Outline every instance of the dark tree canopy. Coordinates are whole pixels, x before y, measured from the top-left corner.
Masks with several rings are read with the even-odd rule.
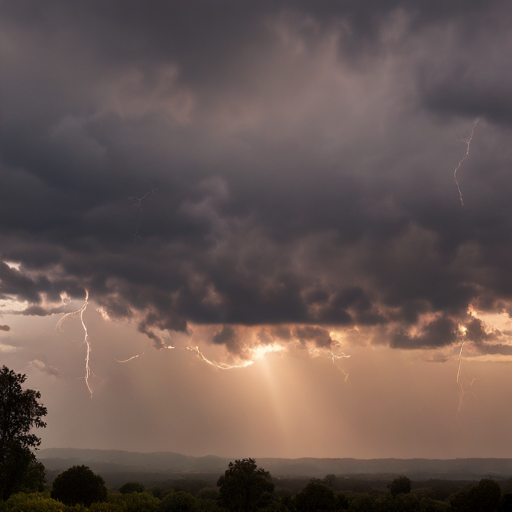
[[[389,485],[390,491],[394,498],[400,494],[407,494],[411,492],[411,480],[405,476],[401,476],[393,480],[393,482]]]
[[[51,497],[61,501],[65,504],[71,506],[78,504],[82,504],[88,507],[91,503],[103,501],[107,500],[107,489],[104,481],[102,477],[93,473],[86,465],[74,466],[59,474],[54,481]]]
[[[196,498],[190,494],[186,492],[182,491],[172,491],[163,498],[160,505],[160,512],[194,512],[196,509]]]
[[[22,385],[26,379],[26,375],[18,374],[4,366],[0,371],[0,496],[6,500],[12,493],[25,488],[37,490],[44,481],[44,469],[41,464],[37,462],[31,449],[37,449],[41,441],[36,435],[30,432],[33,427],[42,428],[46,427],[46,423],[41,420],[47,413],[47,409],[37,401],[41,398],[40,392],[31,389],[23,390]]]
[[[497,511],[500,503],[501,491],[498,483],[491,479],[482,479],[478,484],[455,494],[450,498],[451,509],[460,512],[492,512]]]
[[[338,503],[334,491],[326,485],[316,482],[310,482],[303,490],[296,495],[295,500],[297,511],[301,512],[322,511],[334,511],[338,509]]]
[[[136,482],[128,482],[119,488],[119,492],[122,494],[130,494],[134,492],[138,492],[141,493],[145,491],[145,487],[142,483]]]
[[[220,477],[217,484],[220,489],[220,501],[229,511],[236,512],[247,512],[256,510],[269,504],[272,499],[274,489],[274,485],[271,481],[271,476],[269,472],[261,468],[258,468],[254,459],[248,458],[229,463],[228,468],[223,476]]]

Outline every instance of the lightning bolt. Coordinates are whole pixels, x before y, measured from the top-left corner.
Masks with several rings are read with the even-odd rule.
[[[276,343],[269,345],[262,345],[255,348],[244,347],[244,351],[250,354],[250,358],[242,363],[238,364],[234,364],[218,363],[207,358],[204,355],[200,350],[198,346],[192,347],[188,346],[184,348],[196,353],[197,357],[208,364],[220,370],[227,370],[239,368],[245,368],[254,364],[256,360],[262,358],[267,352],[278,352],[284,350],[284,348]]]
[[[465,339],[463,339],[461,343],[458,359],[458,367],[457,372],[456,381],[460,388],[459,404],[456,416],[457,418],[463,405],[464,393],[464,389],[461,381],[462,361],[463,351],[465,343]]]
[[[466,143],[467,147],[466,152],[462,159],[459,162],[454,171],[454,178],[459,194],[461,205],[464,206],[463,198],[457,177],[457,173],[460,169],[461,166],[465,159],[469,156],[470,146],[471,142],[473,138],[475,128],[479,121],[478,117],[474,122],[471,132],[470,136],[466,139],[462,139],[462,142]]]
[[[119,360],[115,358],[115,362],[116,361],[119,363],[125,363],[137,358],[144,355],[145,353],[145,351],[140,354],[135,355],[125,360]]]
[[[341,354],[335,354],[333,350],[330,350],[329,353],[332,361],[335,366],[342,372],[345,377],[344,381],[346,384],[350,374],[345,371],[340,365],[338,361],[342,359],[349,358],[350,356],[351,355],[347,355],[342,351],[341,350]]]
[[[458,357],[457,373],[456,377],[456,381],[460,388],[459,401],[456,417],[458,416],[464,404],[464,398],[466,394],[462,380],[464,378],[462,373],[462,369],[463,353],[466,340],[467,339],[463,338],[461,344]],[[465,338],[465,336],[467,331],[466,327],[463,326],[459,328]],[[473,383],[478,379],[474,378],[469,382],[470,389],[473,385]],[[471,391],[471,393],[475,398],[478,402],[478,400],[474,392]]]
[[[69,317],[75,318],[78,314],[84,331],[84,342],[83,342],[86,346],[85,369],[85,380],[86,384],[92,399],[93,393],[88,380],[91,375],[91,371],[89,365],[90,361],[91,345],[89,339],[87,327],[84,321],[83,315],[87,308],[88,304],[89,293],[87,289],[85,289],[86,294],[84,302],[81,308],[75,311],[66,314],[57,322],[56,328],[62,331],[61,327],[64,320]]]
[[[243,363],[239,364],[230,365],[225,363],[218,363],[214,361],[207,359],[200,350],[198,346],[193,347],[184,347],[188,350],[196,353],[197,357],[217,369],[224,370],[228,370],[238,368],[244,368],[249,366],[253,364],[255,360],[249,360]]]
[[[139,235],[139,231],[142,219],[142,202],[148,195],[153,194],[159,189],[155,188],[154,188],[143,196],[139,198],[135,197],[129,197],[129,198],[133,203],[133,205],[138,207],[139,212],[138,219],[136,226],[136,230],[134,235],[136,239],[142,239]]]
[[[134,355],[129,358],[125,360],[119,360],[115,358],[113,359],[119,363],[126,363],[132,360],[140,357],[144,355],[145,353],[145,349],[142,353]],[[170,349],[174,349],[175,347],[171,345],[169,345],[162,348]]]

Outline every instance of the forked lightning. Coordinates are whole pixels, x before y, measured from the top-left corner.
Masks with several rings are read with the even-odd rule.
[[[85,289],[86,296],[83,304],[81,308],[73,312],[68,313],[63,316],[57,323],[56,328],[62,331],[61,326],[64,320],[68,317],[74,317],[79,315],[84,331],[84,342],[86,346],[85,369],[85,381],[88,389],[92,399],[93,393],[89,383],[89,378],[91,374],[90,365],[89,367],[91,347],[88,336],[88,331],[83,317],[84,313],[87,308],[88,304],[89,293],[87,289]]]
[[[459,162],[454,171],[454,178],[459,194],[461,205],[464,206],[464,203],[457,176],[457,173],[465,159],[469,156],[470,146],[471,142],[473,138],[475,128],[479,121],[479,118],[477,118],[474,123],[469,138],[465,139],[462,139],[462,142],[466,143],[467,147],[466,152],[462,159]]]

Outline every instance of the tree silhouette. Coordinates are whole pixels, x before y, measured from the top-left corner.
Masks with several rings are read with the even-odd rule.
[[[61,473],[54,479],[51,497],[61,501],[65,504],[71,506],[78,504],[82,504],[88,507],[94,502],[105,501],[107,497],[107,489],[104,481],[102,477],[93,473],[86,465],[74,466]]]
[[[271,476],[269,472],[257,467],[256,463],[254,459],[248,458],[229,463],[228,468],[223,476],[220,477],[217,484],[220,489],[220,501],[229,511],[236,512],[248,512],[256,510],[269,504],[272,499],[274,489],[274,485],[271,481]]]
[[[192,512],[196,510],[196,498],[190,494],[186,492],[182,491],[172,491],[163,498],[160,505],[160,512]]]
[[[500,503],[501,491],[498,483],[491,479],[482,479],[478,484],[455,494],[450,498],[450,502],[452,510],[462,512],[492,512],[497,510]]]
[[[338,505],[334,491],[326,485],[316,482],[310,482],[304,489],[295,496],[295,500],[297,511],[301,512],[320,511],[334,511],[338,509]]]
[[[134,492],[138,492],[141,493],[145,491],[145,488],[143,484],[138,482],[128,482],[119,488],[119,492],[122,494],[130,494]]]
[[[47,409],[37,401],[41,397],[40,392],[31,389],[23,390],[22,385],[26,379],[26,375],[18,374],[4,366],[0,371],[0,496],[5,500],[14,492],[25,487],[38,488],[44,483],[44,468],[36,459],[31,449],[37,449],[41,442],[40,438],[29,432],[33,427],[40,428],[46,427],[46,423],[40,419],[47,414]]]
[[[395,479],[394,479],[392,483],[388,486],[393,497],[395,497],[402,493],[406,494],[410,493],[411,489],[411,481],[407,476],[401,476]]]

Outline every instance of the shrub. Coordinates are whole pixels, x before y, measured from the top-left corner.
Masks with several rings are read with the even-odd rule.
[[[401,494],[407,494],[411,492],[411,480],[405,476],[401,476],[395,479],[394,479],[392,483],[388,486],[393,497],[395,497]]]
[[[102,502],[97,502],[92,504],[89,508],[89,512],[125,512],[126,508],[124,503]]]
[[[195,510],[196,504],[196,498],[190,494],[183,491],[176,491],[172,492],[163,498],[161,502],[160,511],[165,512],[191,512]]]
[[[64,511],[65,507],[63,503],[51,498],[43,493],[18,493],[11,496],[5,503],[5,510],[8,512],[60,512]]]
[[[124,496],[124,501],[125,507],[126,512],[156,512],[159,510],[160,500],[154,497],[148,493],[144,492],[142,493],[134,493]]]
[[[214,500],[218,499],[219,495],[219,491],[217,489],[209,487],[206,487],[201,489],[197,492],[196,497],[200,499]]]
[[[295,500],[297,511],[323,510],[328,511],[337,509],[337,502],[334,491],[329,487],[323,484],[315,482],[310,482],[303,490],[296,495]]]
[[[81,503],[88,507],[95,502],[106,501],[107,497],[107,491],[104,480],[98,475],[96,475],[86,466],[74,466],[60,474],[56,478],[53,483],[52,497],[61,501],[65,504],[72,506]]]

